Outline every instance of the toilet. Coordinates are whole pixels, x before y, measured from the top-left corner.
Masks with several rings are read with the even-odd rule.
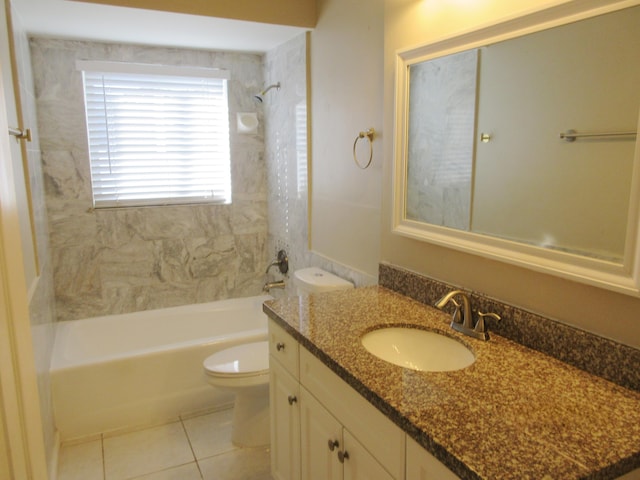
[[[269,360],[268,341],[260,341],[240,345],[221,350],[211,355],[204,360],[203,365],[208,383],[215,387],[235,393],[235,399],[232,423],[232,444],[241,447],[257,447],[269,444]]]
[[[269,395],[269,350],[268,341],[259,341],[239,345],[218,351],[205,359],[203,363],[204,372],[208,383],[216,388],[225,389],[235,393],[235,399],[232,423],[232,444],[241,447],[256,447],[268,445],[270,436]],[[294,272],[294,281],[297,295],[303,295],[345,289],[354,287],[352,283],[316,267],[309,267]]]
[[[294,271],[294,283],[297,295],[307,295],[313,293],[317,293],[354,288],[353,283],[321,269],[317,267],[310,267]]]

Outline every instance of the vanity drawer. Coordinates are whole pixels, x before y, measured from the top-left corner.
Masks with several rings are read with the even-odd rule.
[[[297,341],[281,327],[272,320],[269,320],[268,330],[269,348],[269,352],[272,358],[274,358],[297,380],[299,376],[299,345]]]
[[[300,383],[328,409],[334,416],[378,461],[393,477],[399,479],[404,478],[405,440],[405,433],[306,349],[301,347],[300,352]]]

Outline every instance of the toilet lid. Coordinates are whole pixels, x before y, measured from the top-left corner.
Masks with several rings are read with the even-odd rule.
[[[207,373],[217,376],[231,376],[235,377],[257,375],[268,372],[269,364],[268,340],[240,345],[222,350],[211,355],[204,360],[204,367]]]

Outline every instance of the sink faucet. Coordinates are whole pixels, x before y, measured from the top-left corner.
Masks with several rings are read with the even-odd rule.
[[[455,330],[475,338],[485,341],[489,339],[485,324],[485,317],[490,317],[500,321],[500,316],[494,313],[489,313],[477,312],[479,317],[478,321],[474,323],[472,310],[469,298],[467,294],[460,290],[454,290],[449,292],[435,303],[436,308],[441,309],[449,303],[452,302],[455,308],[452,317],[451,327]],[[460,299],[461,303],[457,300],[453,297]]]
[[[455,309],[452,318],[452,328],[454,324],[463,326],[472,329],[472,316],[469,298],[465,293],[459,290],[452,290],[435,303],[435,307],[441,309],[450,302],[455,306]],[[453,298],[458,295],[462,301],[462,305]]]

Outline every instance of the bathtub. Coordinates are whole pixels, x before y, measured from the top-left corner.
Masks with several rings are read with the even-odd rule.
[[[121,430],[168,421],[187,413],[230,406],[234,400],[230,394],[218,390],[206,383],[202,367],[203,360],[215,351],[245,342],[267,339],[267,317],[262,311],[262,303],[273,297],[267,296],[250,297],[80,320],[58,322],[51,364],[51,387],[55,421],[62,440],[86,437],[98,433]]]

